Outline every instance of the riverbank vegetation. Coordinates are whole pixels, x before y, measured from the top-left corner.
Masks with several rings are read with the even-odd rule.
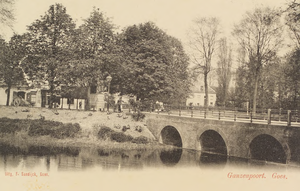
[[[96,148],[110,150],[130,150],[169,149],[173,146],[160,145],[145,124],[146,116],[143,115],[138,121],[128,115],[126,110],[124,113],[110,113],[85,111],[65,110],[57,109],[54,113],[53,109],[27,107],[16,107],[0,106],[0,143],[9,145],[21,148],[33,146],[58,147],[67,147]]]
[[[92,129],[85,129],[84,131],[78,123],[65,123],[41,119],[10,119],[5,117],[0,119],[0,142],[12,145],[23,145],[21,144],[52,146],[92,146],[110,148],[135,149],[145,147],[145,148],[154,147],[161,147],[157,143],[143,135],[138,136],[130,134],[125,134],[124,129],[115,130],[103,124],[99,125],[95,124]]]

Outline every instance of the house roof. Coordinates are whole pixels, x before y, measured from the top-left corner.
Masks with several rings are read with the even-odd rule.
[[[203,78],[203,76],[198,76],[193,83],[191,87],[192,93],[205,93],[205,88]],[[208,94],[216,94],[215,88],[211,86],[208,86]]]
[[[192,93],[205,93],[205,89],[204,86],[196,86],[192,87]],[[215,90],[211,87],[208,87],[208,93],[211,94],[216,94]]]

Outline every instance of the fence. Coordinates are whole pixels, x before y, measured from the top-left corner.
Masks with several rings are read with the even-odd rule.
[[[255,113],[250,110],[247,110],[243,108],[236,108],[214,107],[210,107],[204,108],[206,107],[192,106],[182,106],[164,105],[163,108],[157,109],[158,108],[153,108],[146,110],[149,112],[161,114],[173,115],[189,117],[206,118],[210,119],[227,120],[238,121],[262,123],[273,124],[284,124],[284,123],[288,126],[300,126],[299,111],[297,110],[270,109],[258,109]]]

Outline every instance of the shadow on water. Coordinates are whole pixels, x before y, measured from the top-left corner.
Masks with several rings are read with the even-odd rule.
[[[199,163],[200,166],[203,167],[209,167],[224,168],[227,163],[227,158],[229,158],[225,155],[218,154],[212,153],[202,152],[200,156]]]
[[[11,146],[7,144],[0,143],[0,154],[4,156],[7,155],[23,155],[27,153],[25,150],[18,147]]]
[[[183,150],[181,149],[172,149],[174,150],[162,151],[161,150],[160,157],[160,158],[163,164],[167,166],[174,166],[180,161],[182,154]]]
[[[22,148],[11,146],[7,144],[0,144],[0,154],[3,155],[22,155],[27,156],[25,155],[42,156],[52,156],[59,155],[63,154],[69,156],[73,156],[75,157],[79,155],[80,151],[80,149],[79,148],[63,147],[55,147],[35,146],[31,146]]]
[[[226,166],[242,168],[280,168],[287,168],[287,165],[263,161],[259,161],[251,159],[238,159],[221,154],[220,154],[175,148],[171,150],[117,150],[93,148],[59,147],[29,146],[20,148],[4,144],[0,144],[0,168],[4,166],[4,169],[17,168],[21,162],[28,168],[32,168],[38,165],[44,165],[49,170],[53,167],[63,171],[68,170],[85,170],[100,167],[104,170],[141,170],[145,168],[159,168],[163,166],[174,168],[188,167],[220,169],[224,168]]]
[[[80,151],[80,149],[79,148],[63,147],[54,147],[36,146],[30,146],[28,149],[28,155],[43,156],[53,156],[63,154],[68,156],[72,156],[75,157],[79,155]]]
[[[94,156],[94,160],[97,161],[97,164],[103,167],[104,170],[112,170],[133,169],[142,169],[143,167],[143,161],[145,157],[147,152],[146,151],[132,150],[125,151],[116,149],[117,150],[101,149],[97,149],[97,156]]]

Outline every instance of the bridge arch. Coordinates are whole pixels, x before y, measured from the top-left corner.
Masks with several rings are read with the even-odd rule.
[[[251,159],[267,161],[281,163],[286,163],[289,158],[289,150],[287,146],[279,141],[278,139],[271,135],[267,134],[259,134],[252,139],[249,145],[249,158]]]
[[[199,136],[200,151],[209,152],[216,153],[224,155],[228,155],[228,151],[227,146],[223,137],[218,131],[210,129],[206,130]]]
[[[163,144],[176,146],[177,147],[181,147],[183,146],[182,135],[181,137],[180,133],[175,127],[171,126],[167,126],[163,128],[160,133],[160,137],[159,142]]]

